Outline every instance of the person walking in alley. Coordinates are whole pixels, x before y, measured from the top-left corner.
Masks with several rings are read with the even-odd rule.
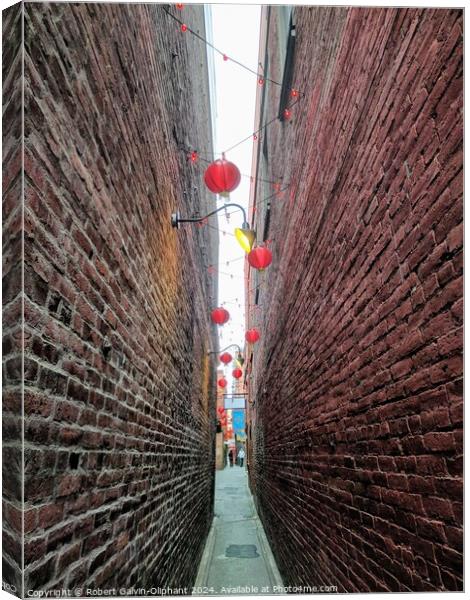
[[[234,451],[231,447],[228,453],[229,463],[230,467],[233,467],[234,459]]]
[[[239,466],[242,467],[243,467],[244,460],[245,456],[245,451],[243,447],[242,447],[239,452],[238,454]]]

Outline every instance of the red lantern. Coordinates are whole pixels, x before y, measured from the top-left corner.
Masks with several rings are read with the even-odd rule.
[[[240,182],[241,176],[239,169],[232,162],[228,161],[224,158],[219,159],[210,164],[206,170],[204,176],[204,180],[210,191],[223,195],[228,195],[228,193],[236,189]]]
[[[253,328],[245,332],[245,338],[248,343],[255,343],[260,339],[260,335],[259,331],[255,328]]]
[[[235,379],[239,379],[243,374],[242,370],[238,368],[237,368],[232,371],[232,374]]]
[[[224,324],[229,320],[230,316],[229,312],[225,309],[221,307],[214,309],[211,313],[211,318],[213,322],[219,325],[223,325]]]
[[[225,352],[221,355],[220,356],[220,360],[225,364],[227,364],[231,362],[232,360],[232,356],[230,353],[226,352]]]
[[[227,386],[227,381],[223,376],[222,378],[218,380],[218,383],[219,387],[224,388]]]
[[[248,255],[248,261],[250,265],[254,268],[258,270],[263,270],[271,264],[272,260],[272,254],[270,250],[266,247],[254,247]]]

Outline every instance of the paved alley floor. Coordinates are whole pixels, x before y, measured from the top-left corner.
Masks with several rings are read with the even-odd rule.
[[[217,595],[272,594],[281,593],[282,581],[261,523],[257,515],[249,487],[245,468],[234,466],[216,472],[215,507],[215,516],[202,558],[194,591],[195,595]]]

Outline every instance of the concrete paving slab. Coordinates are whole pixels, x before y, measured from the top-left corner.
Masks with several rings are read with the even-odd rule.
[[[200,566],[195,588],[196,595],[237,595],[270,594],[281,593],[275,588],[281,588],[283,584],[261,523],[257,515],[252,497],[248,485],[246,469],[235,466],[216,472],[215,503],[215,517]]]

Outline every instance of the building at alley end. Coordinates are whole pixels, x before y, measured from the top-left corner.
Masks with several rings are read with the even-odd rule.
[[[247,327],[258,327],[262,339],[247,352],[249,398],[248,449],[250,483],[259,512],[286,585],[337,585],[340,592],[462,590],[462,16],[462,10],[296,7],[263,7],[259,62],[268,76],[258,92],[256,129],[277,116],[281,122],[259,133],[253,165],[250,222],[273,252],[273,264],[263,273],[247,268]],[[283,87],[273,85],[267,78],[283,82]]]
[[[160,4],[26,3],[11,7],[3,13],[4,73],[4,224],[3,287],[4,380],[4,581],[20,595],[39,590],[118,588],[185,587],[193,583],[213,514],[216,360],[207,353],[217,345],[217,334],[209,310],[218,290],[216,280],[208,274],[207,265],[217,262],[218,235],[216,229],[192,227],[176,232],[169,221],[173,212],[204,214],[215,207],[215,197],[202,187],[201,166],[188,161],[184,147],[198,143],[210,150],[212,142],[206,48],[193,36],[183,36]],[[202,36],[206,30],[204,6],[187,6],[184,14]],[[24,67],[24,139],[21,121],[21,71]],[[22,217],[21,156],[24,147],[24,224]],[[22,417],[21,386],[24,381],[24,421]]]

